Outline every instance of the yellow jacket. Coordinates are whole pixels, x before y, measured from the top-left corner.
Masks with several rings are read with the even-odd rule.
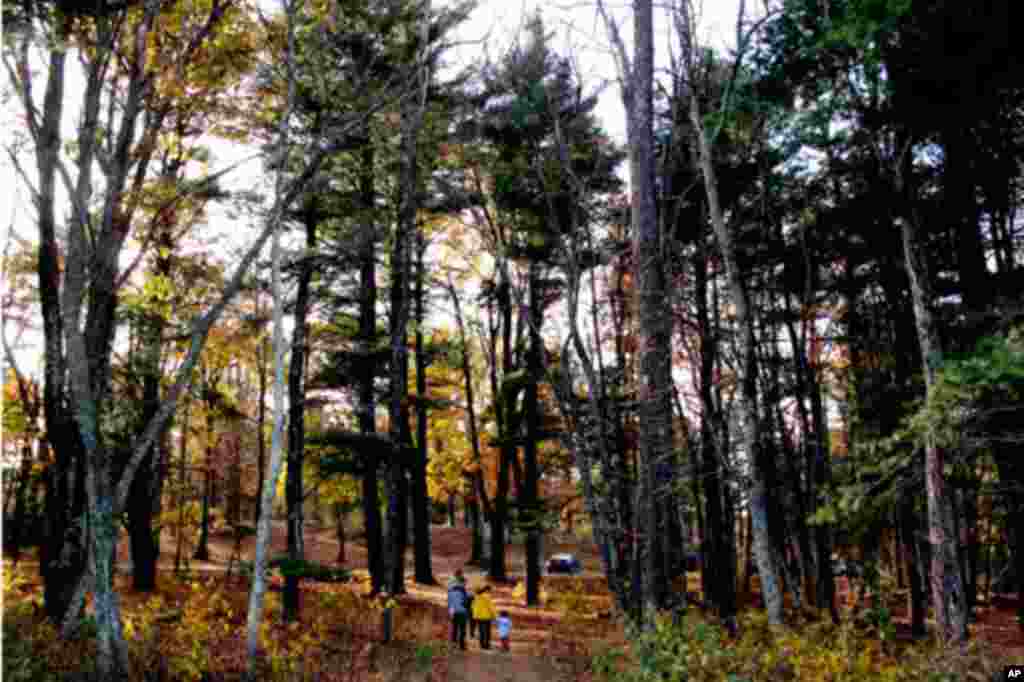
[[[492,620],[496,617],[496,610],[491,595],[486,592],[475,596],[472,605],[472,615],[475,620],[485,621]]]

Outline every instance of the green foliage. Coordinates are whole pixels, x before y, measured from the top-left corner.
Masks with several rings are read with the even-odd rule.
[[[926,437],[934,438],[942,447],[957,448],[967,445],[986,446],[986,440],[1009,428],[1019,430],[1019,419],[1024,392],[1024,329],[1020,327],[1005,335],[987,337],[980,340],[972,352],[950,355],[943,364],[927,402],[921,405],[906,422],[903,429],[893,436],[898,440],[905,440],[920,448]]]
[[[991,441],[1010,434],[1019,435],[1024,429],[1020,427],[1024,384],[1024,331],[1019,328],[1007,334],[982,338],[971,352],[948,355],[926,400],[919,398],[898,410],[906,413],[891,430],[877,435],[864,434],[857,440],[849,458],[835,464],[833,501],[817,507],[808,520],[812,525],[824,523],[839,524],[854,535],[871,531],[872,522],[887,515],[919,474],[916,457],[930,437],[943,447],[966,454],[985,450]],[[952,474],[955,464],[950,462],[948,474]]]
[[[278,557],[270,562],[269,568],[278,570],[283,577],[293,576],[313,581],[334,583],[341,582],[349,582],[353,576],[349,570],[327,566],[310,560],[293,560],[286,557]]]
[[[433,661],[437,653],[435,649],[435,643],[431,642],[427,642],[417,646],[415,652],[415,659],[417,670],[424,671],[432,668]]]
[[[989,679],[1004,663],[991,651],[973,644],[966,652],[949,652],[931,642],[909,645],[884,645],[849,622],[836,627],[828,620],[801,623],[791,629],[771,627],[763,613],[750,613],[741,618],[741,635],[738,640],[730,640],[722,628],[699,617],[687,614],[676,620],[660,617],[654,630],[637,635],[628,656],[616,649],[607,650],[593,657],[590,670],[597,680],[632,682],[686,682],[731,680],[735,682],[815,681],[854,682],[881,680],[895,682],[937,679],[964,682],[975,679]],[[880,624],[887,614],[881,609],[875,616]]]

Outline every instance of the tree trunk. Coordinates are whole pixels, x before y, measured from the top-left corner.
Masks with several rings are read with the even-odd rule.
[[[39,233],[38,281],[45,345],[43,403],[48,447],[52,450],[54,462],[48,469],[45,503],[46,527],[40,550],[40,573],[43,584],[44,607],[51,622],[59,627],[68,617],[77,618],[78,605],[74,604],[76,586],[86,571],[87,540],[82,523],[86,512],[85,449],[67,407],[66,392],[65,330],[61,307],[61,264],[64,258],[57,237],[55,201],[56,172],[62,143],[61,130],[65,85],[66,41],[73,25],[69,17],[58,25],[54,48],[50,51],[40,130],[36,145],[36,164],[38,172],[37,224]]]
[[[283,325],[284,307],[281,278],[281,252],[280,237],[282,214],[285,208],[281,203],[283,174],[278,173],[275,210],[270,219],[273,223],[271,254],[272,274],[274,379],[272,388],[273,398],[273,426],[268,476],[261,492],[260,511],[247,616],[247,663],[246,680],[256,682],[258,651],[266,585],[266,570],[272,530],[272,511],[278,482],[283,466],[285,443],[285,364],[286,344]],[[293,66],[291,56],[294,52],[294,9],[288,12],[288,25],[289,107],[294,100],[294,77],[291,71]],[[280,143],[287,150],[287,133],[282,131]],[[290,107],[282,118],[286,124],[290,117]]]
[[[207,409],[206,429],[208,442],[205,452],[206,459],[203,474],[203,491],[201,517],[200,537],[193,558],[196,560],[209,561],[209,527],[212,484],[212,468],[214,447],[212,443],[214,438],[214,423],[212,405],[208,404]]]
[[[489,566],[488,576],[495,582],[504,582],[508,580],[505,558],[505,543],[506,523],[508,516],[509,468],[508,457],[502,452],[500,458],[497,490],[492,503],[493,511],[487,520],[490,529]]]
[[[190,485],[187,462],[188,446],[188,440],[190,425],[191,402],[187,401],[184,406],[179,454],[179,491],[177,503],[179,512],[176,533],[176,544],[174,564],[176,573],[180,573],[182,557],[185,526],[185,518],[187,495]]]
[[[170,425],[169,421],[140,466],[132,483],[127,512],[135,591],[152,592],[156,587],[157,564],[159,556],[159,531],[152,527],[160,506],[160,498],[165,472],[161,464],[162,443]],[[140,434],[158,412],[160,407],[161,355],[163,335],[167,320],[158,308],[148,312],[142,323],[143,411],[137,430]],[[175,244],[172,231],[173,225],[163,218],[157,235],[153,271],[155,275],[169,281],[172,273],[172,255]],[[181,163],[172,159],[165,164],[162,175],[167,180],[176,181]],[[123,454],[125,467],[131,455],[129,451]]]
[[[900,526],[902,543],[905,548],[906,571],[908,576],[910,587],[909,597],[912,626],[912,636],[919,637],[926,635],[926,627],[925,623],[927,608],[923,577],[919,570],[919,559],[918,523],[912,496],[900,504]]]
[[[489,563],[489,576],[494,581],[507,581],[506,556],[506,527],[509,509],[508,498],[510,487],[510,470],[517,451],[511,441],[517,430],[515,411],[515,397],[504,392],[498,378],[496,354],[494,350],[495,339],[492,334],[492,360],[490,370],[491,390],[494,397],[497,432],[501,440],[495,496],[486,519],[490,530]],[[501,360],[502,377],[509,377],[513,372],[511,279],[506,260],[498,264],[499,283],[497,296],[500,319],[502,349]]]
[[[159,530],[153,527],[155,501],[152,493],[156,485],[156,479],[161,476],[159,470],[155,471],[154,463],[150,457],[148,461],[138,470],[129,499],[129,511],[128,520],[131,558],[133,567],[133,581],[134,589],[139,592],[148,592],[156,590],[157,564],[159,557]],[[154,454],[159,449],[155,445]]]
[[[690,93],[690,120],[695,130],[699,155],[699,164],[703,175],[713,227],[725,265],[740,335],[740,393],[738,399],[744,449],[751,463],[749,501],[754,546],[762,591],[770,624],[780,624],[784,621],[782,592],[780,588],[779,573],[771,536],[769,513],[771,501],[764,470],[765,461],[760,452],[760,429],[757,406],[757,379],[755,357],[754,323],[746,284],[739,265],[734,237],[731,228],[727,226],[719,203],[717,179],[713,163],[711,143],[705,131],[696,93]]]
[[[482,457],[477,426],[474,389],[470,361],[470,347],[461,310],[460,302],[455,286],[449,278],[447,285],[448,292],[453,304],[455,318],[461,349],[461,364],[467,408],[468,424],[467,438],[469,439],[474,463],[479,467],[482,462]],[[483,566],[486,555],[485,539],[483,535],[483,527],[485,519],[489,518],[486,490],[483,484],[482,475],[479,470],[468,480],[473,488],[472,495],[466,495],[464,504],[467,511],[473,513],[472,534],[472,545],[470,563]],[[454,526],[454,495],[449,495],[449,511],[452,528]]]
[[[286,478],[287,530],[288,559],[293,562],[304,561],[304,523],[303,512],[304,500],[303,467],[305,443],[305,383],[304,372],[307,364],[308,326],[307,319],[310,306],[310,289],[315,269],[313,261],[317,244],[318,209],[315,197],[310,197],[303,217],[306,235],[305,249],[300,262],[294,317],[294,323],[288,379],[289,404],[287,474]],[[289,572],[285,579],[283,599],[283,618],[286,623],[299,620],[299,597],[300,577],[293,572]]]
[[[97,671],[102,679],[126,678],[129,670],[128,651],[123,635],[120,618],[119,599],[113,585],[117,538],[117,534],[113,510],[113,498],[109,457],[100,456],[107,466],[98,466],[88,474],[90,491],[89,514],[90,551],[92,562],[92,577],[94,581],[94,597],[93,604],[98,636],[96,664]]]
[[[60,628],[68,619],[77,620],[80,605],[75,603],[76,586],[86,573],[88,552],[84,528],[84,518],[86,503],[84,453],[72,450],[73,443],[80,442],[72,424],[69,430],[62,431],[48,427],[48,438],[65,441],[61,447],[53,446],[55,463],[49,467],[46,489],[46,531],[40,550],[40,573],[43,580],[44,607],[50,621]],[[48,416],[47,425],[55,423]]]
[[[944,473],[945,453],[932,435],[927,434],[925,446],[925,476],[930,542],[932,546],[931,569],[931,583],[933,606],[940,638],[947,643],[961,644],[967,640],[967,606],[960,573],[959,544],[955,531],[954,513]],[[897,169],[897,194],[908,204],[906,214],[897,215],[903,241],[905,265],[911,289],[918,340],[921,350],[926,389],[926,398],[931,398],[942,362],[941,342],[932,319],[932,299],[929,277],[917,231],[917,221],[910,206],[911,195],[907,186],[908,162],[901,161],[901,167]]]
[[[634,51],[631,65],[616,24],[605,16],[618,55],[623,101],[626,110],[631,184],[631,227],[633,243],[633,265],[637,284],[639,375],[639,453],[637,459],[637,487],[632,526],[635,530],[644,529],[644,535],[635,534],[633,545],[633,600],[643,629],[653,628],[660,595],[664,593],[654,535],[660,527],[658,509],[655,498],[656,472],[672,451],[671,396],[671,321],[666,304],[667,293],[662,255],[663,244],[655,197],[655,163],[653,129],[653,75],[654,63],[653,8],[650,0],[634,0]]]
[[[258,477],[256,501],[254,508],[254,524],[259,524],[262,504],[261,499],[265,481],[266,455],[265,431],[266,427],[266,392],[267,388],[266,373],[266,340],[261,336],[259,342],[258,359],[257,435],[257,471]],[[261,314],[259,303],[261,295],[257,292],[257,317]]]
[[[372,217],[376,202],[374,170],[375,158],[373,145],[369,142],[362,148],[360,175],[360,205],[364,222],[361,230],[359,255],[360,265],[359,337],[360,364],[357,412],[360,432],[365,435],[376,435],[376,422],[375,378],[377,373],[375,357],[377,335],[376,322],[377,289],[376,278],[376,232]],[[378,493],[378,479],[379,459],[376,452],[368,448],[359,453],[363,463],[361,494],[367,550],[367,558],[373,593],[379,593],[384,587],[382,526]]]
[[[752,516],[748,509],[743,528],[743,559],[744,563],[743,576],[743,593],[749,600],[752,588],[751,582],[753,574],[754,563],[753,544],[753,531]]]
[[[338,503],[334,503],[334,509],[336,528],[336,537],[338,544],[338,553],[336,558],[336,562],[339,566],[343,566],[346,562],[346,533],[345,524],[347,515],[345,505]]]
[[[417,423],[416,456],[412,470],[412,492],[411,499],[413,515],[414,547],[414,574],[416,583],[427,585],[437,584],[432,572],[431,557],[431,546],[430,503],[427,486],[428,434],[427,383],[427,354],[424,345],[423,327],[425,322],[424,305],[424,283],[427,276],[424,261],[426,246],[423,229],[416,229],[417,274],[415,288],[416,348],[415,355],[417,394]]]
[[[994,458],[997,464],[1000,483],[1010,488],[1007,501],[1008,514],[1006,523],[1008,546],[1012,572],[1018,596],[1024,591],[1024,530],[1024,491],[1024,467],[1020,462],[1019,452],[1015,447],[1005,444],[998,444],[995,449]],[[1018,626],[1024,629],[1024,599],[1018,598]]]
[[[963,556],[964,565],[963,567],[968,618],[973,619],[977,602],[979,561],[980,555],[980,545],[978,541],[978,501],[979,491],[977,487],[973,485],[963,491],[963,519],[966,547]]]
[[[540,589],[541,567],[540,547],[542,511],[538,494],[539,474],[537,455],[537,444],[539,437],[538,385],[543,369],[543,343],[540,332],[543,313],[538,268],[535,263],[531,263],[529,278],[529,332],[530,344],[527,362],[528,379],[524,401],[524,417],[526,429],[526,440],[524,444],[524,484],[519,496],[520,521],[526,532],[526,605],[535,606],[540,605]]]
[[[20,557],[22,546],[28,536],[26,527],[27,507],[27,493],[31,476],[33,461],[31,448],[28,444],[22,448],[21,457],[21,465],[18,471],[15,484],[13,516],[11,522],[11,527],[6,533],[9,540],[8,546],[13,560],[16,565]]]
[[[702,408],[700,446],[700,454],[706,511],[702,538],[703,578],[708,587],[705,596],[715,607],[722,622],[729,622],[736,617],[736,548],[730,540],[735,519],[725,513],[723,494],[722,468],[715,441],[714,427],[717,411],[712,393],[716,345],[708,309],[708,261],[705,241],[701,239],[698,245],[698,253],[694,262],[697,319],[700,338],[700,395]]]
[[[407,542],[407,521],[408,487],[406,479],[408,444],[412,443],[408,435],[408,336],[412,240],[417,232],[418,190],[418,140],[423,121],[430,76],[427,66],[423,64],[417,69],[418,91],[404,102],[401,111],[401,149],[398,167],[399,208],[392,251],[391,268],[389,431],[392,447],[389,460],[387,486],[388,491],[386,561],[389,573],[389,589],[392,594],[404,593],[404,552]],[[427,45],[426,32],[430,22],[422,21],[420,49],[414,53],[417,58]]]
[[[471,501],[467,501],[466,505],[470,515],[471,523],[471,553],[468,564],[483,566],[484,552],[482,526],[482,522],[479,503],[475,499]]]

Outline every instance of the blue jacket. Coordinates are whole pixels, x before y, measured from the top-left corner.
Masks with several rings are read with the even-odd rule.
[[[464,586],[460,582],[448,589],[448,608],[450,613],[467,613],[468,603],[468,595]]]
[[[499,638],[508,638],[510,634],[511,624],[510,618],[506,616],[499,616],[497,619],[497,630]]]

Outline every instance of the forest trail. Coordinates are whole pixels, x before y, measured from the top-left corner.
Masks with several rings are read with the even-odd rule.
[[[487,651],[471,648],[467,651],[453,653],[449,665],[448,682],[548,682],[559,678],[559,672],[547,658],[502,651],[493,648]]]

